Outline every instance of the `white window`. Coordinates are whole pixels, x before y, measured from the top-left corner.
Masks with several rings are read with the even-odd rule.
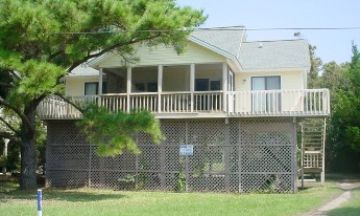
[[[252,100],[252,110],[256,112],[273,112],[280,111],[281,109],[281,92],[279,91],[269,91],[272,90],[280,90],[281,88],[281,80],[280,76],[265,76],[263,77],[252,77],[251,80]],[[268,91],[270,92],[265,92]]]
[[[87,82],[86,84],[85,82],[84,90],[84,94],[87,95],[96,95],[98,92],[98,83],[96,82]]]

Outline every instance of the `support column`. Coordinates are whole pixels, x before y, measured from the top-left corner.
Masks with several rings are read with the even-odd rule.
[[[304,149],[304,125],[301,121],[300,125],[301,129],[301,156],[300,160],[301,172],[301,188],[304,188],[305,187],[304,178],[304,173],[305,175],[304,168],[304,158],[305,154]]]
[[[194,112],[194,99],[195,83],[195,64],[191,64],[190,67],[190,87],[191,97],[190,108],[191,112]]]
[[[160,151],[160,172],[161,170],[160,177],[160,186],[162,190],[166,190],[166,147],[164,143],[162,143],[159,145]]]
[[[189,179],[190,181],[189,176],[190,178],[189,171],[189,156],[182,156],[185,157],[185,168],[186,184],[185,191],[188,192],[189,192]],[[187,119],[185,122],[185,144],[189,145],[189,123]]]
[[[241,193],[243,192],[242,183],[242,150],[242,132],[241,130],[242,126],[241,121],[238,121],[238,144],[237,142],[238,148],[238,189],[239,193]]]
[[[104,172],[105,166],[105,159],[107,158],[103,157],[98,157],[99,164],[99,168],[100,172],[98,172],[99,174],[99,181],[97,185],[98,186],[100,186],[102,188],[106,187],[106,182],[105,175],[106,173]]]
[[[293,192],[296,192],[297,190],[297,160],[296,156],[297,148],[297,121],[296,117],[294,117],[292,123],[292,151],[291,155],[292,165],[291,173],[293,182]]]
[[[230,133],[230,127],[228,119],[226,120],[225,121],[225,126],[224,124],[225,130],[225,143],[226,147],[223,147],[224,152],[224,156],[225,174],[224,183],[225,181],[225,189],[228,193],[230,190],[230,186],[231,172],[230,167],[231,165],[230,156],[232,149],[230,141],[231,134]]]
[[[300,160],[301,164],[301,188],[304,188],[304,132],[303,123],[300,124],[301,128],[301,162]]]
[[[103,68],[100,68],[99,72],[99,76],[98,91],[98,95],[104,94],[103,93]]]
[[[158,98],[158,102],[157,106],[158,106],[157,108],[159,113],[161,113],[161,103],[162,105],[161,100],[162,89],[163,81],[163,65],[158,65],[158,75],[157,82]]]
[[[226,63],[223,63],[222,66],[222,82],[223,98],[222,102],[223,104],[223,111],[227,112],[226,111],[228,110],[227,103],[227,99],[226,95],[227,97],[228,83],[228,68]]]
[[[98,106],[102,106],[102,97],[99,95],[102,95],[103,91],[102,93],[103,85],[103,68],[100,68],[99,71],[99,78],[98,83],[97,96],[98,94],[97,99],[97,104]]]
[[[131,108],[130,105],[130,96],[132,84],[132,69],[131,67],[127,67],[127,83],[126,87],[127,99],[127,112],[130,112]]]
[[[8,144],[10,140],[8,139],[4,139],[4,148],[3,155],[6,159],[7,158],[8,152]],[[5,174],[6,174],[7,170],[6,165],[4,165],[4,167],[2,169],[2,173]]]
[[[134,164],[135,166],[135,188],[138,189],[140,188],[143,189],[142,180],[142,179],[138,177],[140,177],[139,172],[139,157],[137,153],[135,156]],[[136,143],[139,143],[139,136],[137,135],[136,134],[135,139]],[[142,172],[141,175],[143,174]]]
[[[321,177],[320,175],[321,180],[321,184],[324,184],[325,182],[325,149],[326,133],[326,118],[324,118],[323,130],[322,139],[322,149],[321,153],[322,159],[322,164]]]
[[[162,142],[160,145],[160,167],[161,171],[160,178],[160,183],[161,189],[165,190],[166,188],[166,175],[165,171],[166,167],[166,151],[165,146]],[[161,100],[162,91],[163,79],[163,65],[158,65],[158,77],[157,81],[158,99],[158,112],[160,113],[162,109],[161,106],[162,105]]]
[[[92,168],[92,146],[93,145],[89,144],[89,153],[88,157],[89,155],[88,160],[88,187],[91,187],[92,185],[91,179],[92,173],[91,174],[92,170],[91,172]]]

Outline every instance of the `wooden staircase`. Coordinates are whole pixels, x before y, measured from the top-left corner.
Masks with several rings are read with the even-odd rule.
[[[306,119],[300,123],[301,131],[301,168],[300,172],[302,187],[304,183],[304,177],[311,175],[320,175],[321,184],[325,182],[325,149],[326,127],[326,118],[314,118],[310,119]]]

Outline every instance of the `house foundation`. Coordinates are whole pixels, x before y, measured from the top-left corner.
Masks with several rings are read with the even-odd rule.
[[[136,140],[141,150],[141,154],[137,155],[127,153],[114,157],[99,157],[96,153],[96,147],[87,142],[85,138],[76,126],[76,120],[48,120],[48,136],[46,174],[47,186],[58,187],[81,187],[85,186],[97,188],[152,190],[175,191],[173,190],[196,191],[239,192],[296,192],[297,167],[296,160],[296,122],[291,117],[275,118],[263,118],[196,119],[161,119],[161,126],[163,133],[166,138],[161,144],[153,144],[148,136],[142,133],[136,135]],[[180,145],[190,145],[193,150],[186,156],[180,154]]]

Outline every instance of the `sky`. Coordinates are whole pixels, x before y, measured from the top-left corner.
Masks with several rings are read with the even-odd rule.
[[[277,28],[308,27],[312,28],[317,27],[360,27],[360,0],[177,0],[179,6],[190,6],[197,9],[203,9],[208,18],[202,27],[239,26],[243,25],[247,28]],[[352,41],[360,46],[360,29],[355,30],[329,31],[300,30],[300,37],[307,40],[312,45],[317,46],[316,55],[321,58],[324,63],[332,61],[339,63],[350,61],[351,57],[351,47]],[[294,34],[297,30],[277,30],[275,31],[247,31],[247,41],[268,40],[295,39]]]

